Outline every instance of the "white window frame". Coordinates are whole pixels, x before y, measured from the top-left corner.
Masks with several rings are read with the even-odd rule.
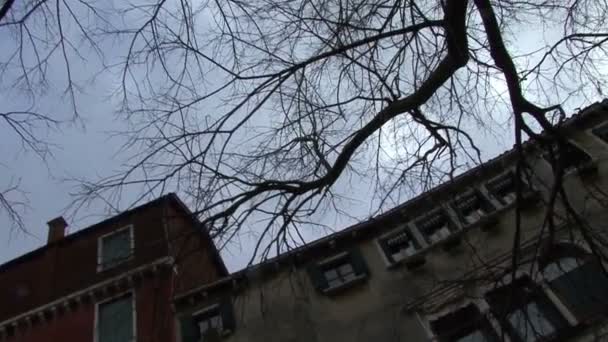
[[[391,267],[421,252],[426,248],[427,248],[427,244],[423,237],[417,236],[418,233],[414,231],[413,226],[409,224],[403,224],[392,230],[383,234],[375,239],[375,244],[378,251],[382,257],[386,267]],[[415,253],[400,260],[395,262],[391,262],[385,253],[381,245],[381,241],[386,239],[392,235],[402,231],[405,231],[411,239],[411,243],[418,244],[419,248],[415,249]]]
[[[200,327],[198,326],[198,322],[196,318],[198,316],[200,316],[208,313],[214,310],[217,310],[218,316],[220,319],[222,326],[222,330],[217,332],[221,336],[225,336],[229,334],[230,334],[230,330],[226,329],[224,325],[225,324],[223,315],[222,314],[222,309],[220,303],[216,303],[193,312],[191,315],[192,318],[196,323],[200,333]],[[181,340],[181,335],[180,338]]]
[[[129,294],[130,294],[131,298],[132,306],[133,330],[133,336],[131,342],[137,342],[137,325],[136,298],[136,294],[134,289],[130,289],[113,296],[104,299],[95,303],[95,310],[94,333],[94,337],[93,342],[99,342],[99,307],[104,304],[120,298]]]
[[[437,336],[431,327],[431,321],[437,320],[446,315],[464,308],[470,305],[476,306],[480,313],[487,321],[487,322],[494,331],[497,336],[504,336],[504,342],[511,342],[510,337],[503,333],[503,328],[490,311],[490,307],[486,300],[482,298],[470,299],[472,298],[465,298],[458,303],[448,306],[448,307],[433,313],[425,314],[421,314],[420,312],[416,312],[416,316],[420,324],[423,328],[430,341],[439,341],[439,336]]]
[[[111,269],[121,264],[130,260],[134,257],[135,250],[134,231],[133,226],[134,225],[130,224],[100,236],[97,241],[97,273],[109,269]],[[118,263],[112,265],[108,267],[103,264],[103,241],[104,239],[113,235],[121,233],[126,230],[129,230],[130,246],[130,252],[129,257],[124,260]]]

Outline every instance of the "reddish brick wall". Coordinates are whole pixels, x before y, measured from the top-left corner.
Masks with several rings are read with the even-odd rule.
[[[171,277],[166,274],[158,277],[145,279],[142,283],[135,287],[137,331],[137,342],[171,342],[175,340],[173,315],[171,311],[170,299],[171,287]],[[15,335],[6,342],[61,342],[72,341],[85,342],[94,341],[95,313],[95,301],[82,304],[70,312],[65,312],[45,322],[35,323],[31,328],[20,327]]]
[[[175,197],[167,196],[162,200],[158,200],[68,236],[64,239],[0,266],[0,322],[87,288],[141,266],[171,255],[176,261],[175,268],[165,268],[163,278],[146,278],[137,289],[136,297],[137,303],[138,341],[163,342],[172,341],[175,334],[171,305],[172,299],[176,293],[214,281],[225,275],[226,271],[206,236],[195,228],[196,223]],[[94,313],[94,303],[82,303],[75,310],[63,313],[50,321],[38,323],[27,329],[19,328],[12,341],[93,341]],[[98,237],[130,224],[134,227],[135,254],[133,259],[107,271],[97,272]]]
[[[16,265],[7,267],[0,271],[0,303],[6,303],[10,305],[0,305],[0,322],[6,319],[74,292],[88,287],[106,279],[114,277],[132,268],[149,263],[163,257],[168,253],[165,234],[162,222],[161,203],[95,228],[60,241],[30,255]],[[130,224],[134,225],[135,255],[133,259],[107,271],[97,272],[97,265],[98,237]]]
[[[226,275],[218,266],[217,261],[213,252],[209,246],[208,238],[199,230],[193,229],[191,219],[182,213],[174,208],[169,208],[168,215],[168,228],[170,252],[176,262],[176,266],[177,273],[175,287],[178,294],[193,288],[215,281]]]

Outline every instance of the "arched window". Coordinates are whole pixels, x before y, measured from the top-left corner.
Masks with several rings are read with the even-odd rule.
[[[572,244],[556,244],[546,253],[540,266],[544,277],[555,293],[575,316],[581,322],[594,319],[599,314],[608,313],[608,277],[604,272],[600,262],[592,255]]]

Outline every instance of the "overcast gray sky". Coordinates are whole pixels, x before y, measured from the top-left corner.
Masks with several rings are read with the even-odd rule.
[[[97,62],[74,63],[73,71],[82,86],[83,94],[77,94],[82,117],[71,123],[70,104],[63,91],[65,84],[65,71],[61,63],[47,71],[49,86],[43,94],[38,94],[35,103],[27,96],[16,89],[3,89],[0,95],[1,110],[23,109],[31,104],[53,114],[56,119],[66,120],[59,130],[50,131],[38,130],[53,144],[51,156],[44,162],[31,152],[25,152],[19,141],[5,125],[0,124],[0,164],[0,188],[12,180],[18,181],[28,200],[29,207],[24,213],[24,222],[28,233],[10,229],[10,223],[6,215],[0,214],[0,264],[45,244],[47,230],[46,221],[61,215],[66,215],[65,210],[72,200],[69,193],[74,191],[74,183],[66,182],[65,178],[81,178],[94,179],[100,176],[106,176],[119,168],[126,155],[118,153],[123,141],[108,132],[125,129],[125,123],[115,116],[118,106],[111,95],[118,83],[120,76],[107,73],[94,74],[102,68]],[[498,136],[490,136],[479,133],[475,137],[477,145],[483,147],[483,156],[485,160],[510,147],[512,143],[509,124],[505,121],[496,126]],[[346,188],[353,199],[349,204],[352,216],[364,219],[369,212],[367,199],[370,189],[362,182],[352,180],[343,180],[337,185]],[[223,253],[230,270],[235,270],[245,265],[249,259],[248,251],[254,238],[250,236],[230,245]],[[84,228],[107,217],[99,207],[81,209],[77,217],[66,217],[70,225],[69,233]],[[353,218],[328,216],[322,218],[337,231],[355,222]],[[536,48],[536,41],[529,35],[524,35],[518,43],[523,51],[526,47]],[[121,45],[106,44],[106,48],[111,61],[113,51],[121,51]],[[0,36],[0,52],[10,44],[8,36]],[[309,238],[319,237],[322,232],[313,233]]]

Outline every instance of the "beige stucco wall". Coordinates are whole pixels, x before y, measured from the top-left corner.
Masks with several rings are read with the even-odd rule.
[[[178,307],[182,314],[187,314],[213,303],[223,296],[232,296],[236,318],[236,330],[222,339],[229,342],[254,341],[383,341],[429,341],[428,331],[424,327],[426,318],[439,315],[467,301],[477,301],[466,296],[483,296],[484,287],[479,282],[450,290],[451,281],[462,280],[464,275],[488,262],[494,263],[503,259],[503,265],[509,265],[515,229],[515,210],[511,207],[498,211],[496,227],[487,232],[474,227],[467,231],[459,247],[447,251],[436,245],[426,251],[426,264],[415,270],[408,270],[404,265],[388,268],[375,239],[364,240],[358,245],[369,267],[370,275],[365,282],[331,296],[320,293],[314,289],[304,267],[277,266],[276,271],[262,274],[253,268],[246,273],[247,282],[238,281],[218,289],[206,291],[190,304]],[[577,211],[588,220],[592,228],[604,235],[604,223],[608,221],[608,213],[602,205],[593,199],[598,197],[599,189],[608,189],[608,145],[588,132],[603,117],[599,119],[588,120],[587,126],[573,131],[572,137],[580,147],[584,148],[597,163],[599,174],[582,179],[573,173],[567,176],[565,187]],[[537,205],[522,211],[522,241],[536,241],[545,213],[543,205]],[[535,158],[532,163],[537,177],[535,187],[548,197],[547,186],[554,180],[549,166],[543,159]],[[598,327],[579,340],[596,340],[606,329]],[[328,242],[326,257],[342,252],[341,248],[332,249]],[[567,239],[571,230],[564,228],[558,234],[558,239]],[[416,306],[416,299],[425,298]],[[580,236],[575,233],[575,239],[580,241]],[[379,229],[379,235],[387,231]]]

